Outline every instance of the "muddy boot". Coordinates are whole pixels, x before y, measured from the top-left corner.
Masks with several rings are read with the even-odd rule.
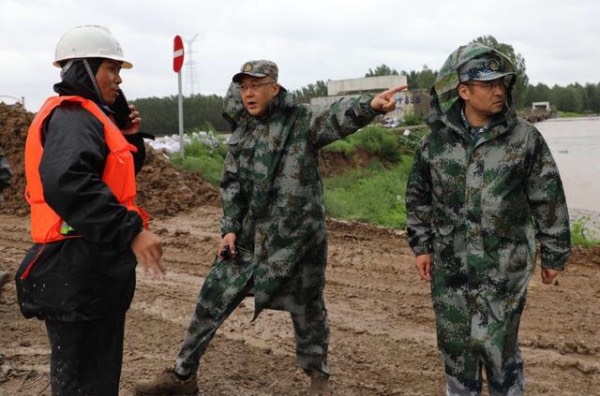
[[[139,382],[135,384],[134,391],[135,395],[141,396],[144,395],[196,395],[198,391],[197,381],[197,377],[195,373],[185,380],[179,379],[172,368],[165,370],[155,378],[153,380],[146,382]]]
[[[310,375],[310,380],[309,395],[320,396],[328,396],[333,394],[331,390],[328,376],[319,371],[314,370]]]

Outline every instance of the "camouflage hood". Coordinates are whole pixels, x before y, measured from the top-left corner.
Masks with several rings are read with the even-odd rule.
[[[514,72],[514,66],[508,57],[504,54],[490,47],[477,43],[470,43],[455,50],[448,58],[440,70],[433,87],[431,91],[432,103],[432,111],[440,111],[445,114],[455,103],[459,97],[456,89],[459,83],[459,68],[470,60],[475,59],[487,54],[493,54],[503,59],[506,63],[507,71]],[[511,101],[512,84],[508,89],[507,96],[510,107]]]
[[[224,99],[222,117],[230,123],[233,129],[239,123],[243,116],[248,114],[244,108],[240,93],[239,84],[232,82],[229,87]],[[267,113],[271,114],[274,110],[279,109],[290,108],[294,106],[295,96],[287,91],[283,86],[280,86],[280,92],[270,105]]]

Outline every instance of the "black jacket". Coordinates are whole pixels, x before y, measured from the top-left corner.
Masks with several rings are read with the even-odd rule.
[[[21,311],[25,317],[68,321],[89,320],[116,315],[121,315],[128,309],[134,293],[136,259],[130,248],[131,242],[142,229],[142,221],[138,214],[119,204],[102,179],[102,175],[108,151],[101,122],[77,104],[66,103],[55,109],[44,125],[44,151],[40,167],[40,172],[46,201],[81,237],[69,239],[43,245],[35,244],[26,255],[16,275],[17,293]],[[79,95],[95,101],[109,114],[112,110],[101,103],[96,95],[86,85],[85,76],[72,73],[71,79],[67,75],[54,89],[61,95]],[[138,147],[138,152],[135,156],[136,170],[140,168],[145,154],[143,138],[137,135],[125,135],[131,143]],[[35,262],[27,278],[22,281],[21,276],[33,260]]]
[[[10,186],[10,182],[12,175],[12,171],[8,162],[5,156],[0,152],[0,193],[5,189]],[[0,197],[0,203],[1,201],[1,195]]]

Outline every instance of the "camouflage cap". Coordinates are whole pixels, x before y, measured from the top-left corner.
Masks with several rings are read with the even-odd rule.
[[[497,79],[509,75],[514,75],[515,73],[511,71],[507,71],[505,63],[501,57],[493,54],[487,54],[479,58],[471,59],[461,66],[458,71],[459,75],[459,82],[476,81],[488,81]]]
[[[278,69],[277,65],[273,62],[266,60],[253,60],[245,63],[241,68],[240,72],[234,75],[232,79],[233,82],[238,83],[244,75],[261,78],[264,77],[271,77],[276,83],[278,79]]]

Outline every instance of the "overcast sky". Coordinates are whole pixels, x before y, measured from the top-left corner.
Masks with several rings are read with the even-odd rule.
[[[249,59],[271,59],[280,66],[280,83],[288,89],[297,89],[319,80],[357,78],[382,64],[400,71],[422,70],[423,64],[436,71],[455,48],[483,35],[492,35],[500,42],[509,44],[524,57],[530,82],[565,86],[571,83],[600,83],[600,2],[596,0],[506,0],[502,1],[434,0],[401,1],[397,0],[307,0],[297,1],[273,0],[0,0],[0,101],[14,103],[6,95],[25,99],[27,110],[36,111],[46,97],[52,94],[52,85],[59,80],[59,69],[52,66],[56,44],[64,32],[77,25],[94,24],[107,26],[122,45],[126,58],[134,64],[134,68],[120,73],[124,81],[121,86],[129,99],[177,95],[177,76],[172,70],[172,45],[176,33],[187,42],[196,37],[186,49],[186,60],[182,73],[184,94],[194,93],[223,95],[233,74]]]

